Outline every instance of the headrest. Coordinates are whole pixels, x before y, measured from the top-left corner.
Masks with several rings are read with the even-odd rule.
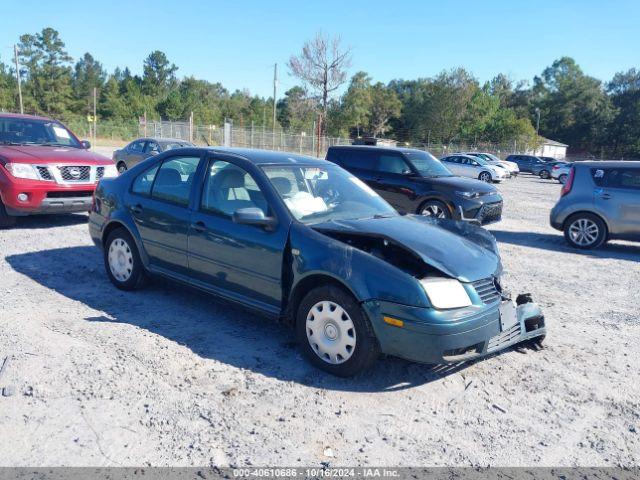
[[[219,177],[219,183],[218,181],[219,188],[238,188],[245,187],[244,172],[238,171],[240,170],[231,169],[229,170],[225,170],[218,173]]]
[[[292,184],[290,180],[285,177],[275,177],[271,179],[271,182],[277,191],[282,195],[286,195],[290,193],[292,189]]]
[[[156,185],[172,186],[179,185],[183,182],[180,173],[175,169],[171,168],[163,169],[161,168],[158,173],[158,176],[155,182]]]

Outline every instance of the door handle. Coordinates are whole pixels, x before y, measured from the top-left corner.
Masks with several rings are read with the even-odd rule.
[[[600,196],[601,199],[606,200],[611,199],[612,197],[612,195],[608,193],[601,193]]]
[[[206,229],[206,225],[201,221],[195,222],[197,223],[192,224],[192,228],[195,232],[199,233],[203,233]]]
[[[131,208],[132,213],[136,214],[137,215],[141,214],[143,210],[142,206],[139,204],[137,204]]]

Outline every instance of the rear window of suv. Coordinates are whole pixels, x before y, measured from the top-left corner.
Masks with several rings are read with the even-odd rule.
[[[327,155],[327,160],[336,163],[341,166],[348,169],[374,170],[376,166],[377,154],[375,150],[367,151],[369,150],[346,148],[342,149],[336,148],[330,148]]]

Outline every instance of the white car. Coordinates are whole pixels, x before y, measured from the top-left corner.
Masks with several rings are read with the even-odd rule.
[[[456,175],[477,179],[488,183],[495,182],[500,182],[506,178],[510,177],[509,171],[504,167],[490,164],[486,161],[480,158],[464,154],[452,154],[441,159],[441,161],[450,171]]]
[[[496,165],[504,167],[508,170],[512,177],[516,177],[520,171],[518,165],[514,162],[503,160],[494,155],[490,153],[482,152],[468,152],[464,154],[480,158],[492,165]]]

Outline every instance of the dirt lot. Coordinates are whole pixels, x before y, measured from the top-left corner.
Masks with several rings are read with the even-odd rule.
[[[640,245],[616,242],[597,252],[579,253],[566,247],[560,233],[548,227],[548,213],[559,193],[559,185],[527,176],[498,187],[505,193],[505,220],[490,228],[500,243],[508,286],[515,292],[530,291],[546,311],[549,333],[543,351],[511,350],[477,363],[446,369],[414,364],[395,359],[381,359],[372,372],[353,379],[336,379],[313,369],[300,358],[287,329],[183,287],[160,281],[137,293],[123,293],[111,286],[103,270],[101,255],[91,244],[84,215],[24,219],[16,229],[0,232],[0,360],[11,357],[0,386],[13,386],[14,395],[0,398],[0,465],[42,465],[158,465],[338,465],[573,466],[637,465],[640,461],[640,313]]]

